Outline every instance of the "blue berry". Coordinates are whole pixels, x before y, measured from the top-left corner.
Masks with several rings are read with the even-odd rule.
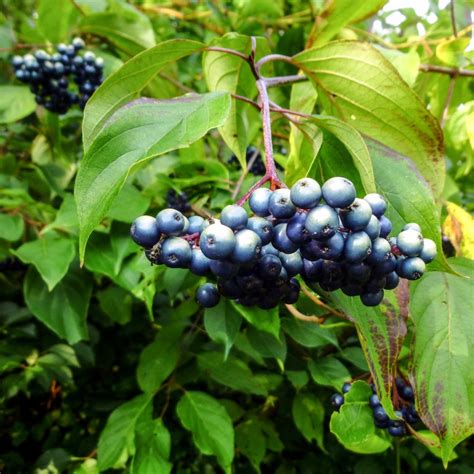
[[[331,396],[331,404],[337,409],[339,409],[344,403],[344,397],[341,395],[336,393]]]
[[[371,268],[366,263],[362,262],[356,263],[346,263],[346,271],[349,278],[357,282],[362,284],[368,281],[371,275]]]
[[[250,218],[249,217],[247,224],[247,228],[255,232],[261,239],[262,245],[266,245],[271,242],[273,235],[273,224],[266,219],[262,217],[255,216]]]
[[[347,382],[343,384],[342,388],[342,392],[343,394],[348,393],[351,388],[351,383],[347,383]]]
[[[274,227],[273,237],[272,242],[274,247],[280,251],[289,254],[294,252],[298,249],[298,245],[296,244],[288,238],[286,231],[287,224],[282,223]]]
[[[208,219],[204,219],[201,225],[200,232],[202,232],[208,227],[213,224],[220,224],[220,220],[215,218],[206,218]]]
[[[320,185],[313,179],[309,178],[302,178],[295,183],[292,187],[290,193],[291,200],[295,206],[305,209],[312,208],[316,206],[319,202],[321,198],[322,193]]]
[[[393,227],[391,222],[387,217],[383,216],[381,216],[380,220],[379,218],[380,224],[380,237],[385,238],[389,235],[392,230]]]
[[[160,233],[158,228],[156,219],[154,217],[145,215],[137,218],[132,224],[130,233],[133,240],[139,245],[146,248],[151,248],[158,242],[160,237]]]
[[[397,246],[400,251],[404,255],[408,257],[415,257],[419,256],[423,248],[424,239],[419,231],[413,229],[409,229],[401,232],[397,237]]]
[[[302,271],[303,267],[303,260],[299,251],[288,254],[282,252],[279,256],[282,263],[287,272],[288,276],[291,277],[298,275]]]
[[[274,255],[279,256],[280,254],[279,250],[274,247],[270,242],[269,244],[267,244],[262,247],[261,253],[262,257],[264,255],[270,254]]]
[[[224,260],[214,260],[210,259],[209,267],[214,275],[222,278],[229,279],[237,275],[239,270],[239,266],[235,263]]]
[[[370,307],[379,305],[382,301],[383,299],[384,293],[383,289],[379,291],[374,293],[365,293],[360,296],[360,298],[363,304]]]
[[[84,48],[85,47],[85,43],[81,38],[77,37],[75,37],[72,41],[72,45],[74,48],[77,51]]]
[[[268,208],[271,214],[278,219],[286,219],[291,217],[296,213],[296,209],[291,200],[290,195],[290,190],[285,188],[281,188],[274,191],[269,200],[269,204]]]
[[[388,274],[396,270],[397,268],[397,260],[394,255],[390,255],[387,259],[380,263],[372,267],[372,272],[374,276],[383,276]]]
[[[301,244],[309,239],[309,233],[305,227],[306,217],[306,213],[296,213],[287,223],[287,229],[286,231],[288,236],[293,242],[297,244]]]
[[[295,304],[297,301],[299,297],[300,291],[300,285],[298,281],[294,278],[292,278],[289,283],[289,286],[287,294],[283,297],[282,302],[285,304]]]
[[[190,271],[197,275],[202,276],[206,275],[210,269],[210,264],[211,260],[203,254],[200,248],[194,248],[192,251],[192,256],[190,266]]]
[[[354,296],[359,296],[361,295],[363,291],[363,287],[360,285],[356,283],[345,283],[341,288],[341,290],[345,295],[353,297]]]
[[[324,199],[329,206],[336,208],[345,208],[350,206],[354,201],[356,197],[356,191],[353,183],[345,178],[339,177],[334,177],[325,182],[322,187],[322,194]]]
[[[435,243],[433,240],[424,238],[423,243],[423,247],[420,254],[420,258],[426,263],[430,263],[431,262],[436,258],[437,254],[437,248]]]
[[[230,205],[225,207],[222,211],[220,220],[222,224],[228,226],[233,230],[237,230],[242,229],[247,225],[248,218],[247,213],[243,207],[236,205]]]
[[[420,226],[416,223],[409,223],[405,225],[402,230],[404,231],[407,230],[413,230],[419,233],[423,232],[422,231]]]
[[[253,231],[249,229],[245,229],[238,231],[235,235],[235,246],[231,255],[232,261],[239,263],[248,263],[256,259],[259,255],[261,251],[262,243],[258,235]]]
[[[364,232],[361,231],[350,234],[345,242],[344,255],[347,261],[355,263],[361,262],[369,255],[371,251],[372,243],[368,235]]]
[[[236,239],[233,232],[230,228],[219,223],[215,223],[208,226],[201,234],[199,244],[201,249],[206,256],[212,259],[223,259],[231,255],[236,245]]]
[[[380,235],[381,228],[379,220],[374,216],[376,215],[372,215],[367,226],[362,230],[373,240],[377,239]]]
[[[369,406],[374,409],[380,407],[381,405],[380,401],[377,395],[378,394],[372,394],[369,398]]]
[[[390,290],[394,289],[398,286],[399,282],[399,278],[398,274],[394,271],[393,271],[389,273],[388,273],[385,278],[386,280],[385,284],[384,289]]]
[[[202,306],[207,308],[211,308],[215,306],[219,303],[220,297],[219,293],[216,287],[210,283],[205,283],[197,289],[196,296],[197,300]]]
[[[271,254],[267,254],[262,257],[259,261],[258,266],[261,277],[265,279],[273,279],[279,276],[281,272],[282,267],[282,263],[279,257]]]
[[[372,214],[372,210],[370,206],[366,201],[362,199],[356,198],[352,205],[345,209],[341,210],[340,214],[341,220],[345,228],[355,231],[362,230],[369,224]]]
[[[374,419],[380,422],[388,421],[388,416],[383,407],[379,405],[373,409],[373,415]]]
[[[323,275],[323,260],[311,261],[303,258],[303,269],[301,274],[305,281],[310,282],[316,282],[320,281],[320,280]]]
[[[161,259],[165,265],[171,268],[187,268],[192,259],[192,251],[188,242],[180,237],[171,237],[166,239],[161,246]]]
[[[265,217],[269,215],[269,201],[272,194],[273,194],[271,190],[267,188],[259,188],[252,193],[249,200],[249,204],[250,208],[256,215],[261,217]]]
[[[323,239],[328,238],[334,235],[338,229],[339,225],[339,220],[337,212],[330,206],[322,204],[317,206],[310,211],[307,215],[305,226],[312,238],[319,239]]]
[[[371,252],[367,259],[368,263],[374,265],[382,263],[390,258],[391,254],[391,247],[389,243],[386,239],[382,238],[378,238],[372,241],[372,245]]]
[[[412,387],[408,385],[405,385],[400,392],[400,396],[405,400],[408,401],[413,401],[414,397],[414,393]]]
[[[364,200],[368,202],[372,210],[372,212],[375,216],[380,218],[385,212],[387,208],[387,204],[384,198],[380,194],[372,193],[365,196]]]
[[[192,234],[200,232],[202,224],[203,224],[204,220],[201,216],[194,215],[189,218],[189,228],[188,230],[189,234]]]
[[[398,265],[397,272],[400,277],[410,280],[416,280],[420,278],[424,274],[426,267],[425,263],[421,258],[417,257],[412,257],[399,260]]]
[[[156,217],[158,225],[159,231],[167,235],[174,236],[180,235],[183,231],[185,224],[185,222],[183,214],[175,209],[168,208],[159,212]]]
[[[23,66],[24,62],[23,58],[21,56],[17,55],[15,55],[12,59],[12,64],[15,69],[20,67]]]
[[[390,420],[388,426],[388,430],[387,430],[390,435],[394,437],[398,437],[402,436],[406,434],[406,430],[404,424],[403,426],[403,422],[396,420]]]

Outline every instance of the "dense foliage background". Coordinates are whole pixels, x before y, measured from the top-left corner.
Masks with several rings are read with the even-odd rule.
[[[474,470],[474,412],[472,283],[474,250],[473,198],[474,80],[471,1],[415,1],[236,0],[232,1],[3,0],[0,18],[0,469],[1,473],[93,473],[107,471],[146,473],[237,472],[324,473],[443,472],[470,473]],[[403,286],[377,309],[368,309],[338,293],[318,299],[311,290],[301,296],[296,307],[267,311],[248,309],[223,300],[216,308],[204,311],[193,298],[200,279],[187,271],[151,267],[128,233],[134,217],[164,208],[170,190],[186,193],[194,209],[217,214],[258,179],[244,170],[247,146],[263,151],[260,116],[251,105],[231,99],[225,91],[255,99],[257,90],[250,72],[239,58],[203,51],[206,43],[250,52],[250,35],[258,36],[257,54],[279,53],[291,56],[312,80],[271,90],[271,98],[281,106],[318,116],[297,126],[278,114],[273,115],[274,146],[282,177],[290,184],[307,174],[319,180],[342,174],[354,180],[361,194],[374,187],[386,197],[397,232],[406,222],[419,221],[425,234],[439,243],[440,254],[422,281]],[[106,82],[92,97],[84,114],[76,108],[59,117],[36,105],[29,89],[14,79],[10,57],[70,40],[78,34],[105,63]],[[387,410],[392,411],[390,386],[396,373],[409,378],[416,391],[418,409],[426,426],[412,435],[396,441],[374,426],[366,400],[373,380]],[[174,111],[154,117],[157,126],[144,136],[129,135],[97,154],[98,141],[132,130],[134,123],[126,115],[117,132],[110,124],[111,113],[137,96],[170,99],[191,92],[202,94],[194,101],[178,101]],[[332,414],[329,398],[344,382],[355,379],[352,398],[341,412]],[[128,145],[136,160],[120,174],[112,165]],[[296,68],[278,61],[264,70],[268,76],[297,73]],[[168,141],[160,139],[169,123],[174,124]],[[307,316],[323,317],[324,324],[301,320]],[[234,153],[241,164],[227,162]],[[177,38],[196,41],[163,43]],[[82,179],[74,180],[83,162]],[[441,228],[445,236],[441,253]]]

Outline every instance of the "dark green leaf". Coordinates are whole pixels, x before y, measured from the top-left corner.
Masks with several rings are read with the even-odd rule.
[[[248,458],[254,468],[260,473],[260,465],[262,462],[266,452],[266,439],[263,433],[260,425],[257,420],[252,419],[240,424],[236,427],[235,434],[236,447],[244,456]]]
[[[111,286],[110,287],[97,293],[97,297],[101,308],[111,319],[113,321],[123,325],[129,322],[132,316],[132,297],[130,293],[119,287]]]
[[[315,347],[320,347],[329,344],[331,344],[337,347],[338,343],[336,336],[331,331],[322,328],[318,325],[310,322],[299,321],[294,318],[283,318],[281,321],[282,327],[287,334],[298,343],[306,347],[314,348]]]
[[[232,302],[232,304],[236,311],[242,315],[244,319],[245,319],[257,329],[267,332],[272,335],[279,340],[280,322],[278,307],[270,310],[265,310],[255,307],[249,308],[239,304]]]
[[[308,442],[315,440],[320,448],[324,449],[323,443],[324,427],[324,408],[320,400],[310,393],[298,393],[293,400],[292,409],[293,420],[300,431]]]
[[[345,366],[337,359],[332,356],[309,361],[308,366],[311,375],[315,382],[321,385],[333,386],[336,390],[341,390],[342,385],[351,380],[351,375]]]

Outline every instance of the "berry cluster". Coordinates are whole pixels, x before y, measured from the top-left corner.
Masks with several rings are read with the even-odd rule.
[[[250,168],[249,167],[249,172],[256,176],[264,175],[266,170],[264,162],[261,154],[255,147],[251,146],[246,149],[246,160],[248,164],[255,155],[255,158]],[[228,163],[232,165],[234,164],[238,165],[239,163],[238,159],[236,155],[232,155],[228,162]],[[276,165],[277,169],[282,169],[277,163]]]
[[[395,411],[398,418],[394,420],[390,419],[380,402],[374,385],[372,385],[373,394],[369,398],[368,403],[373,412],[374,423],[377,428],[386,429],[391,436],[398,437],[407,434],[406,423],[410,425],[414,425],[420,421],[414,402],[414,393],[412,387],[402,379],[398,377],[396,380],[397,398],[400,409]],[[331,396],[331,404],[338,410],[344,403],[344,396],[351,388],[351,383],[345,383],[342,388],[343,395],[336,393]]]
[[[103,71],[104,63],[103,59],[97,57],[91,52],[86,52],[80,56],[79,51],[83,49],[86,43],[80,38],[75,38],[70,45],[59,44],[56,49],[56,53],[50,55],[45,50],[39,50],[32,54],[28,54],[23,57],[14,55],[12,62],[15,72],[16,78],[22,82],[30,85],[30,89],[35,95],[36,102],[52,112],[60,114],[65,114],[72,105],[77,104],[83,109],[87,101],[103,80]],[[77,87],[70,91],[70,76]]]
[[[382,301],[385,289],[393,289],[398,285],[400,277],[414,280],[422,276],[426,264],[436,257],[436,247],[433,241],[423,238],[417,224],[408,224],[396,239],[387,240],[392,224],[384,215],[387,205],[379,194],[369,194],[363,199],[356,198],[354,185],[346,178],[336,177],[328,180],[322,187],[312,178],[302,178],[291,189],[283,188],[272,191],[267,188],[258,188],[250,195],[249,206],[254,215],[249,217],[246,210],[237,204],[224,207],[220,219],[205,219],[195,215],[188,218],[175,209],[163,209],[156,217],[142,216],[136,219],[131,228],[131,235],[135,242],[146,249],[146,255],[152,263],[189,269],[197,275],[207,275],[217,277],[217,287],[209,283],[198,289],[197,298],[204,307],[212,307],[218,303],[220,295],[233,299],[246,306],[258,306],[265,309],[273,308],[281,302],[291,304],[297,301],[300,287],[295,277],[299,274],[308,285],[317,284],[325,291],[341,290],[349,296],[359,296],[365,305],[374,306]]]
[[[185,214],[191,211],[191,205],[189,202],[187,194],[183,192],[178,194],[175,190],[171,189],[167,193],[166,200],[168,208],[171,208],[181,212],[181,213]]]

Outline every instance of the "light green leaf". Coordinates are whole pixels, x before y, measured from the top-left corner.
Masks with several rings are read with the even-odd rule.
[[[113,201],[106,216],[115,220],[129,224],[133,222],[136,217],[145,214],[150,205],[151,197],[147,197],[140,193],[132,184],[125,184],[119,193]]]
[[[78,269],[71,268],[62,281],[50,292],[39,273],[31,266],[27,273],[24,283],[24,296],[28,307],[32,313],[49,328],[59,336],[65,339],[72,344],[88,338],[88,332],[86,322],[86,317],[92,290],[92,284],[86,273]]]
[[[309,348],[319,347],[330,344],[338,347],[338,342],[336,336],[330,331],[326,329],[322,329],[319,325],[309,322],[300,321],[293,318],[283,318],[281,322],[283,330],[293,339],[299,344]]]
[[[139,386],[143,391],[152,393],[156,392],[164,381],[172,372],[177,364],[180,353],[180,340],[183,329],[183,323],[175,323],[163,328],[156,336],[154,342],[149,345],[142,351],[137,369],[137,378]]]
[[[415,389],[417,409],[425,425],[440,438],[442,459],[446,467],[453,450],[457,444],[474,433],[474,372],[472,368],[474,345],[474,299],[474,265],[472,260],[462,259],[452,259],[451,264],[463,277],[440,272],[430,272],[411,286],[410,312],[414,322],[416,334],[413,350],[413,358],[410,379]]]
[[[113,200],[120,190],[132,170],[163,153],[186,146],[205,135],[207,131],[220,125],[226,118],[230,105],[229,95],[222,93],[210,93],[203,95],[192,95],[173,100],[159,101],[142,99],[134,102],[118,111],[96,138],[84,157],[76,179],[75,192],[80,228],[80,256],[83,261],[87,239],[109,209]]]
[[[118,110],[122,105],[140,97],[141,92],[162,69],[182,58],[200,50],[205,46],[201,43],[181,39],[177,39],[161,43],[135,56],[127,62],[119,69],[105,80],[87,103],[84,113],[83,126],[83,144],[86,151],[114,112]]]
[[[46,233],[38,239],[26,243],[15,250],[10,251],[25,263],[34,265],[47,285],[50,292],[59,283],[66,274],[71,263],[75,256],[75,248],[74,241],[66,237],[63,237],[54,233]]]
[[[293,58],[297,66],[301,67],[314,83],[327,113],[338,116],[362,133],[388,146],[412,159],[422,174],[432,187],[436,198],[441,194],[444,184],[445,169],[442,133],[437,120],[430,114],[414,91],[409,88],[392,65],[374,48],[368,44],[350,41],[338,41],[302,52]]]
[[[388,49],[376,46],[375,46],[393,65],[397,70],[405,82],[411,87],[413,87],[419,74],[420,57],[415,50],[410,51],[405,53],[394,49]]]
[[[436,56],[444,63],[450,66],[457,67],[462,67],[466,64],[467,60],[465,56],[465,49],[469,46],[470,42],[470,37],[462,37],[460,38],[448,39],[443,41],[436,46]]]
[[[308,364],[308,368],[313,379],[317,384],[322,385],[331,386],[340,391],[343,384],[351,380],[351,375],[345,366],[337,359],[333,357],[325,357],[314,360],[310,360]]]
[[[185,428],[193,433],[193,442],[203,454],[216,456],[219,464],[223,469],[228,470],[232,462],[234,455],[234,432],[231,419],[223,406],[214,398],[204,393],[195,391],[187,391],[179,401],[176,408],[178,417]]]
[[[231,301],[232,306],[239,314],[257,329],[267,332],[272,335],[277,339],[279,339],[280,325],[280,321],[278,308],[274,308],[270,310],[265,310],[255,307],[249,308]]]
[[[375,428],[372,411],[368,405],[368,400],[372,392],[370,388],[365,382],[357,381],[352,386],[349,392],[345,395],[345,399],[344,403],[340,409],[332,414],[330,422],[330,430],[345,448],[356,453],[365,454],[381,453],[388,449],[391,445],[389,438],[383,431]]]
[[[39,0],[38,5],[38,14],[37,27],[41,34],[51,43],[56,44],[67,40],[71,29],[78,18],[79,11],[71,1],[57,0]]]
[[[308,393],[298,393],[293,400],[292,409],[292,413],[293,419],[298,429],[303,435],[308,442],[315,440],[320,448],[324,449],[323,441],[324,431],[324,408],[320,400],[312,394]]]
[[[35,111],[36,107],[34,96],[26,86],[22,86],[0,85],[0,123],[11,123],[23,119]]]
[[[19,240],[23,234],[24,230],[24,223],[23,219],[21,215],[12,215],[0,213],[0,239],[3,239],[12,242]]]
[[[129,456],[135,454],[135,428],[139,419],[151,419],[152,411],[151,396],[148,394],[142,394],[121,405],[112,412],[108,419],[105,427],[100,436],[98,446],[98,464],[100,472],[112,468],[119,468],[124,466]]]
[[[218,305],[212,308],[206,308],[204,315],[204,326],[209,336],[213,341],[224,344],[225,359],[227,357],[237,335],[240,329],[242,319],[241,316],[230,303],[228,299],[222,298]]]

